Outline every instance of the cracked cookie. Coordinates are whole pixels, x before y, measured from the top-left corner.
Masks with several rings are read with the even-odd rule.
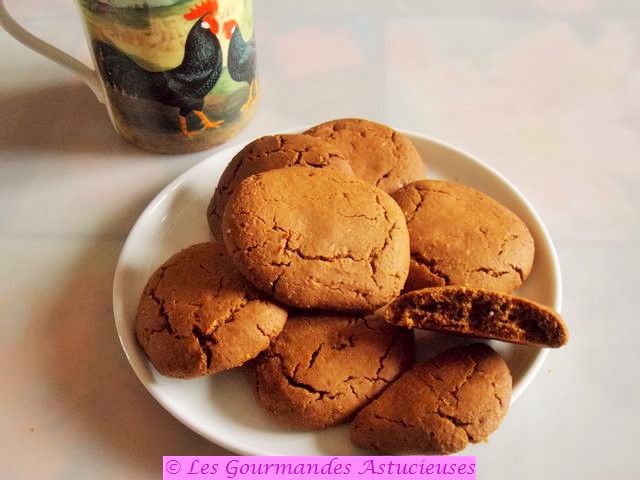
[[[408,138],[387,126],[367,120],[350,118],[333,120],[314,127],[303,133],[321,138],[337,146],[347,155],[355,175],[389,193],[393,192],[409,183],[426,177],[426,167],[418,152]]]
[[[450,454],[464,449],[468,444],[481,442],[497,429],[507,412],[511,398],[512,380],[507,364],[495,351],[485,344],[476,344],[452,349],[438,355],[428,362],[417,364],[384,391],[381,396],[359,412],[351,426],[350,438],[357,446],[387,454]]]
[[[410,292],[399,297],[388,305],[385,312],[385,320],[391,324],[411,328],[420,328],[455,334],[499,340],[512,343],[556,348],[565,345],[568,341],[568,330],[559,314],[548,307],[526,299],[492,291],[462,287],[435,287]]]
[[[394,193],[393,197],[402,209],[406,218],[411,240],[411,266],[405,290],[448,285],[461,285],[488,289],[508,293],[518,288],[531,271],[534,255],[534,241],[524,222],[512,212],[488,196],[470,187],[446,181],[432,180],[421,180],[408,185]]]
[[[228,203],[223,218],[223,234],[226,247],[236,267],[257,287],[282,302],[295,307],[347,311],[372,311],[386,304],[399,294],[406,279],[409,265],[409,237],[402,211],[390,196],[360,179],[324,169],[299,167],[274,170],[249,177],[239,184]]]
[[[388,325],[379,317],[358,318],[349,316],[312,316],[303,315],[289,318],[282,332],[267,350],[256,360],[250,373],[250,382],[259,403],[281,424],[292,427],[318,429],[347,421],[361,408],[375,398],[393,381],[413,364],[414,354],[414,341],[412,332]]]
[[[143,291],[136,320],[136,334],[139,343],[156,369],[163,375],[181,378],[192,378],[240,366],[269,347],[270,341],[278,335],[286,322],[287,314],[285,310],[273,303],[246,281],[233,267],[223,246],[212,242],[194,245],[174,255],[154,272]]]
[[[327,168],[337,170],[352,176],[353,172],[349,162],[337,147],[319,138],[298,134],[282,134],[262,137],[250,143],[236,154],[224,171],[216,188],[207,210],[207,218],[211,232],[216,239],[222,240],[221,227],[223,212],[229,198],[237,186],[243,179],[255,174],[279,168],[294,166],[307,166],[317,168]]]

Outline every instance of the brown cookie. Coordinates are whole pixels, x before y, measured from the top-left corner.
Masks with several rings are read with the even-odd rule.
[[[311,128],[305,134],[321,138],[333,144],[345,152],[356,176],[388,193],[392,193],[404,185],[419,179],[426,178],[426,168],[422,159],[410,140],[390,127],[367,120],[361,119],[338,119],[321,124]]]
[[[492,339],[513,343],[557,348],[568,343],[568,330],[559,314],[548,307],[526,299],[492,291],[462,287],[435,287],[410,292],[399,297],[389,304],[385,312],[385,318],[389,323],[409,328],[421,328],[468,336]]]
[[[509,369],[504,360],[488,346],[483,344],[473,345],[451,349],[438,355],[428,362],[417,364],[384,391],[381,396],[359,412],[351,426],[350,438],[357,446],[387,454],[450,454],[464,449],[469,442],[476,443],[484,440],[497,429],[507,412],[511,397],[512,381]]]
[[[246,281],[232,266],[223,246],[214,242],[195,244],[174,255],[155,271],[149,280],[142,294],[136,320],[136,332],[138,341],[152,363],[161,374],[173,377],[191,378],[217,372],[241,365],[269,347],[270,340],[280,334],[287,317],[286,311],[269,300]]]
[[[448,285],[460,285],[488,289],[508,293],[518,288],[531,271],[534,255],[534,241],[524,222],[512,212],[488,196],[470,187],[448,181],[432,180],[421,180],[408,185],[393,194],[393,198],[399,203],[406,217],[411,240],[411,267],[405,290]]]
[[[299,134],[282,134],[262,137],[250,143],[236,154],[224,171],[216,188],[207,210],[207,216],[210,229],[216,239],[222,239],[221,228],[223,212],[229,198],[239,183],[248,176],[279,168],[294,166],[307,166],[317,168],[327,168],[340,171],[349,175],[353,174],[350,164],[341,151],[335,146],[318,138]]]
[[[390,326],[378,317],[361,318],[342,316],[303,316],[290,317],[283,331],[272,344],[269,350],[258,357],[250,374],[250,380],[259,403],[281,424],[293,427],[316,429],[323,428],[349,420],[357,411],[381,393],[388,384],[413,365],[414,351],[414,340],[411,331]]]
[[[387,194],[357,178],[345,176],[340,172],[302,167],[274,170],[249,177],[240,184],[230,199],[223,218],[225,244],[237,268],[256,286],[286,304],[298,307],[348,311],[372,311],[389,302],[398,295],[406,278],[409,264],[408,234],[405,221],[400,208]]]

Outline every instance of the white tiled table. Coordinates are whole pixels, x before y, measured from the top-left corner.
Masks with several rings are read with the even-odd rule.
[[[501,171],[530,199],[546,223],[558,249],[564,277],[564,315],[573,333],[569,347],[550,353],[541,373],[517,402],[479,460],[479,479],[628,479],[640,477],[635,455],[640,424],[639,318],[637,302],[640,266],[640,11],[637,2],[608,0],[457,1],[325,1],[255,0],[262,96],[258,116],[235,141],[245,141],[261,134],[341,116],[358,115],[435,136],[470,151]],[[160,478],[162,454],[221,454],[225,451],[189,431],[156,403],[137,380],[119,347],[111,310],[112,277],[119,251],[133,222],[156,193],[172,179],[212,152],[164,158],[141,152],[118,140],[103,109],[74,77],[0,33],[0,366],[0,479],[69,479]],[[43,37],[86,61],[89,57],[73,5],[67,1],[8,2],[22,22]]]

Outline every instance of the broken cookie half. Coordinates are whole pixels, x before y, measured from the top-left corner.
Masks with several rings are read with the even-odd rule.
[[[491,339],[520,344],[556,348],[565,345],[568,341],[568,329],[559,314],[550,308],[532,301],[519,297],[483,289],[463,287],[436,287],[418,290],[402,295],[389,304],[385,312],[385,320],[391,324],[408,328],[418,328],[475,337]]]
[[[464,449],[470,443],[477,443],[484,440],[497,429],[507,412],[511,399],[512,379],[507,364],[495,351],[485,344],[474,344],[469,346],[454,348],[440,354],[429,361],[417,364],[402,376],[369,405],[359,412],[351,426],[350,437],[353,443],[359,447],[387,454],[450,454]]]

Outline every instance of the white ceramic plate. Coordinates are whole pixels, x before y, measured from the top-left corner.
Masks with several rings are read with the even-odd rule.
[[[191,380],[178,380],[161,376],[152,368],[135,339],[134,324],[139,297],[150,274],[171,255],[192,244],[210,239],[205,212],[214,188],[226,165],[242,146],[235,146],[222,151],[193,167],[170,184],[151,202],[133,227],[121,253],[115,275],[113,297],[115,320],[122,345],[132,367],[140,380],[161,405],[186,425],[208,439],[237,453],[256,455],[348,455],[363,454],[348,441],[348,428],[344,426],[314,432],[285,430],[274,423],[256,402],[241,370],[237,369],[214,376]],[[481,190],[512,210],[526,222],[535,240],[536,254],[532,272],[518,294],[547,305],[559,311],[561,306],[561,276],[555,250],[545,227],[534,209],[517,189],[497,172],[469,154],[430,138],[405,131],[427,163],[429,177],[452,180]],[[548,350],[493,342],[488,342],[507,359],[514,381],[512,403],[519,397],[539,370]],[[421,332],[417,335],[418,359],[425,359],[450,346],[470,342],[462,338]],[[469,447],[465,453],[472,455],[489,446],[483,444]]]

